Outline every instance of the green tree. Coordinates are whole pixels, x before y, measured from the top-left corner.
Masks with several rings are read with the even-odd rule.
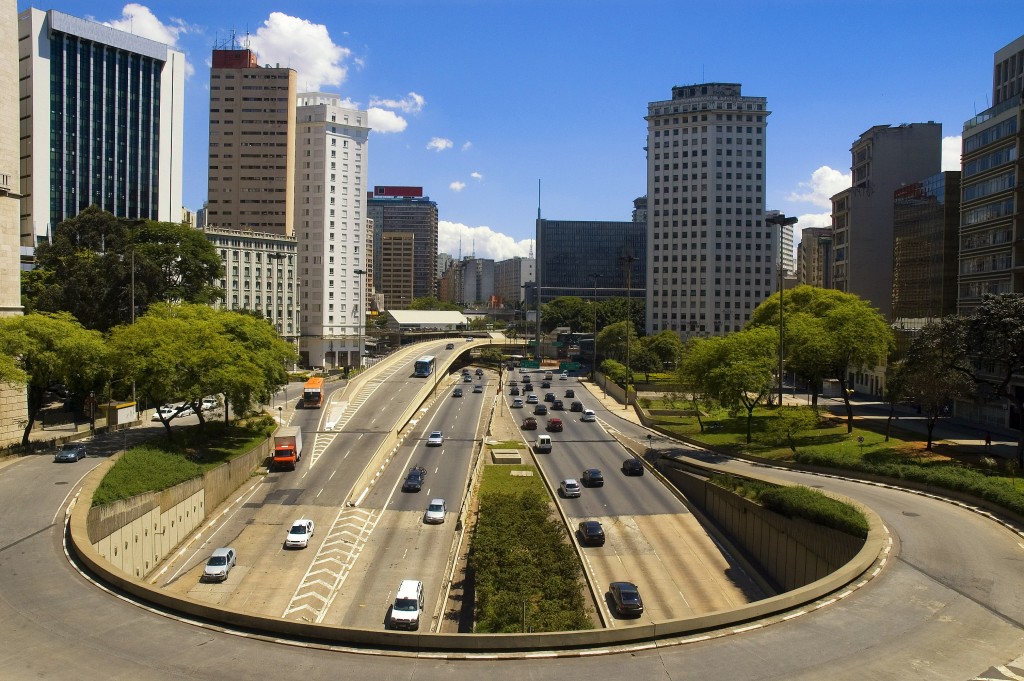
[[[0,318],[0,354],[9,357],[17,370],[11,378],[23,377],[26,381],[28,420],[23,433],[22,444],[28,444],[32,428],[43,406],[47,388],[60,382],[78,390],[98,384],[108,370],[108,351],[101,334],[84,328],[69,313],[34,313],[16,317]]]
[[[593,308],[581,298],[573,296],[566,296],[553,299],[550,303],[542,305],[542,323],[544,331],[550,331],[559,327],[567,327],[576,332],[590,331],[593,327]]]
[[[815,428],[818,422],[818,415],[813,409],[806,407],[782,407],[776,411],[768,421],[766,428],[766,436],[771,440],[787,443],[793,453],[797,453],[796,444],[796,436],[800,433]]]
[[[652,349],[639,342],[638,349],[630,356],[630,369],[644,373],[645,377],[645,382],[650,382],[650,374],[659,372],[664,368],[661,360]]]
[[[201,232],[181,224],[120,219],[93,206],[57,226],[52,243],[41,244],[36,250],[36,269],[23,275],[23,302],[28,311],[69,311],[87,328],[105,331],[118,324],[131,322],[133,314],[140,316],[156,301],[177,301],[210,304],[222,295],[214,280],[223,276],[223,264],[214,247]]]
[[[639,295],[635,295],[630,298],[627,305],[627,299],[623,297],[612,298],[602,301],[598,305],[598,327],[603,328],[609,325],[626,320],[631,320],[634,333],[638,335],[644,331],[646,323],[645,318],[645,301],[641,291]],[[592,319],[587,328],[591,328],[593,323]],[[639,293],[634,290],[634,294]]]
[[[430,296],[413,299],[408,308],[412,310],[429,311],[461,311],[462,307],[456,304],[441,301],[435,296]]]
[[[674,364],[678,361],[683,351],[684,346],[678,335],[673,331],[666,329],[652,336],[645,336],[640,341],[641,345],[655,354],[661,362],[662,366]]]
[[[632,326],[623,320],[606,326],[598,333],[597,342],[597,349],[599,356],[625,363],[626,357],[627,341],[631,350],[638,349],[638,339]]]

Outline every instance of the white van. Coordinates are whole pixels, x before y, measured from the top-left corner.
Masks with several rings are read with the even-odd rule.
[[[552,441],[550,436],[545,434],[541,434],[537,436],[535,443],[534,448],[537,453],[550,453],[552,450]]]
[[[423,586],[421,581],[408,579],[401,582],[392,608],[389,622],[392,629],[400,629],[416,630],[419,626],[420,617],[423,611],[424,605]]]

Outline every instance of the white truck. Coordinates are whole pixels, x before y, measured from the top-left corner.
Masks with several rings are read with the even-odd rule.
[[[297,463],[301,460],[302,446],[301,428],[295,427],[281,427],[274,434],[274,447],[272,468],[279,470],[285,469],[294,470]]]

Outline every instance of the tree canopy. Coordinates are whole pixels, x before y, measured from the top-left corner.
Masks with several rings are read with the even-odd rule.
[[[413,299],[408,309],[423,311],[461,311],[462,308],[457,304],[440,301],[436,296],[430,296]]]

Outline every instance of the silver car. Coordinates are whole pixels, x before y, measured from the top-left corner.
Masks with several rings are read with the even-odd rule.
[[[234,549],[229,547],[215,549],[203,570],[202,581],[226,581],[230,570],[236,565],[237,555]]]
[[[446,509],[445,499],[436,498],[432,499],[424,515],[424,522],[428,524],[444,524]]]

